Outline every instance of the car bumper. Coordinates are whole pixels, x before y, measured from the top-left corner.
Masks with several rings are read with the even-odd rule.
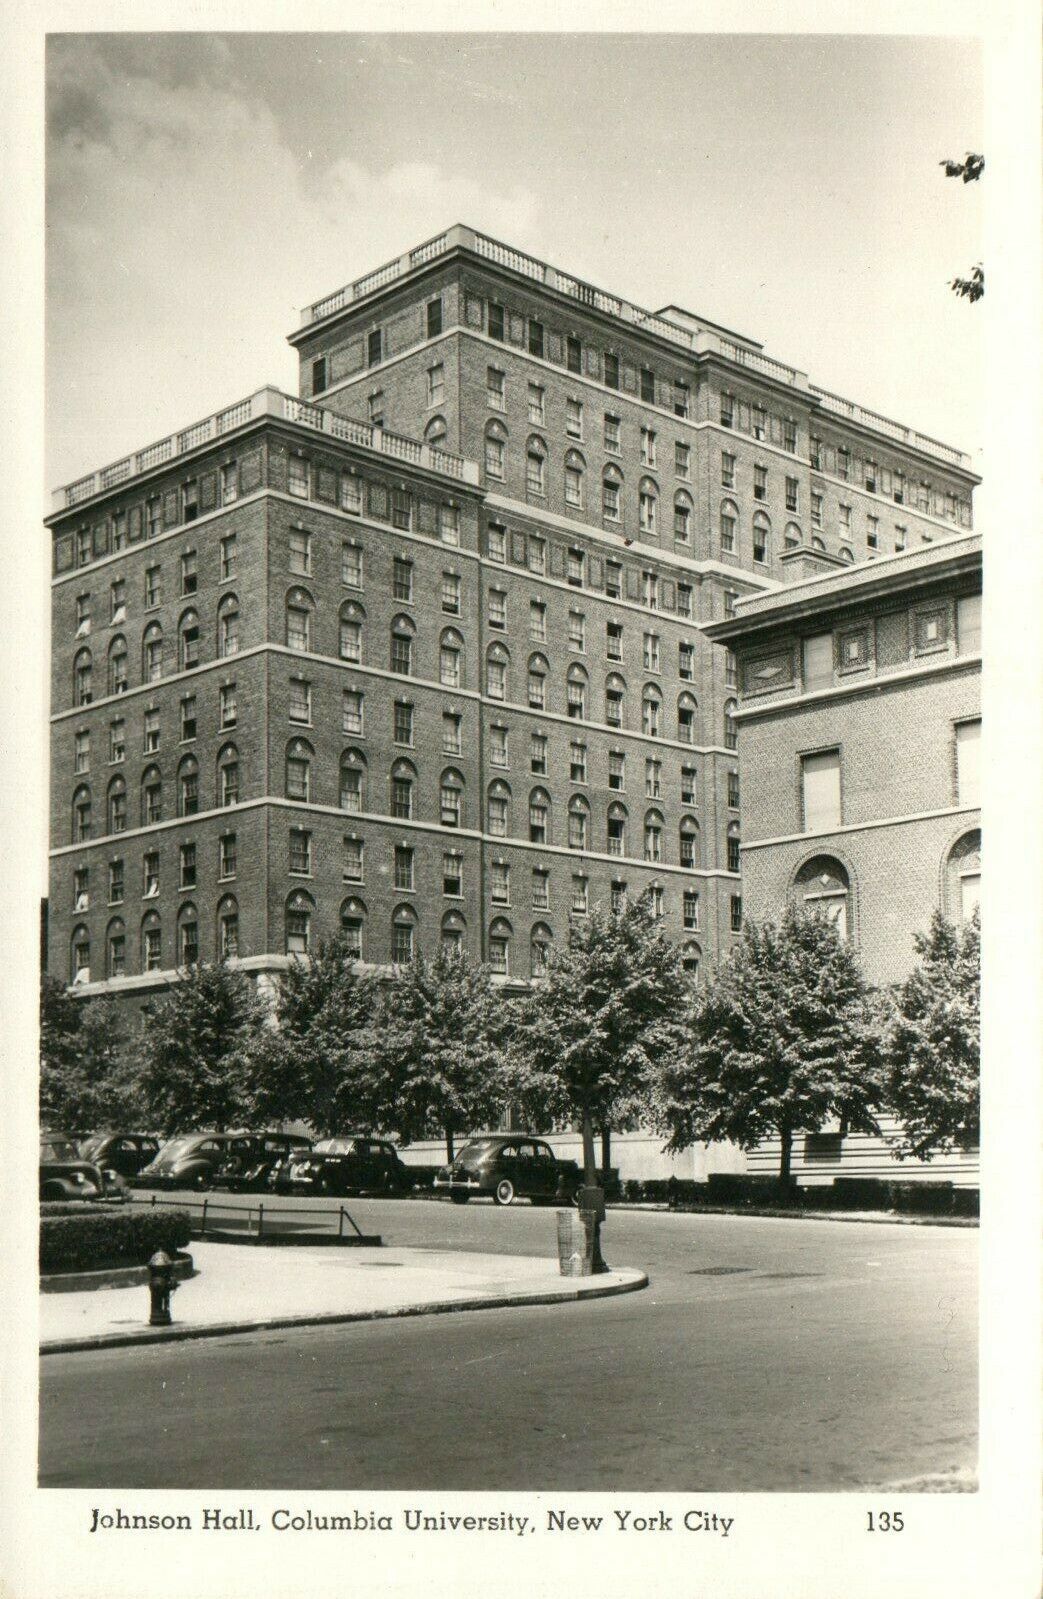
[[[462,1176],[458,1175],[446,1176],[439,1174],[433,1180],[433,1186],[436,1190],[453,1191],[471,1194],[475,1194],[491,1191],[481,1180],[475,1177]]]

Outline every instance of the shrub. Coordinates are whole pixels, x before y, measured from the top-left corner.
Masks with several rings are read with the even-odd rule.
[[[775,1205],[792,1199],[792,1191],[783,1189],[776,1177],[738,1173],[710,1173],[707,1179],[706,1196],[708,1202],[745,1205],[757,1203]]]
[[[42,1216],[40,1224],[40,1269],[43,1274],[107,1268],[113,1266],[146,1264],[153,1253],[160,1248],[171,1254],[184,1247],[190,1239],[190,1225],[187,1213],[159,1206],[112,1211]]]

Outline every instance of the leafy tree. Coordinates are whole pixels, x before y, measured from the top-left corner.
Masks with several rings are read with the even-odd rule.
[[[939,163],[943,168],[947,177],[960,177],[964,184],[980,180],[985,166],[984,155],[967,151],[963,163],[947,157]],[[984,296],[984,271],[980,263],[973,267],[968,278],[954,278],[950,283],[950,287],[958,296],[967,298],[970,303],[975,303]]]
[[[379,1000],[376,979],[358,973],[354,955],[341,934],[322,944],[312,959],[294,961],[282,976],[271,1025],[255,1039],[250,1056],[250,1102],[258,1122],[303,1120],[322,1136],[355,1127],[370,1128],[382,1124],[387,1099],[372,1071],[373,1038],[370,1026]]]
[[[666,938],[646,899],[628,901],[618,915],[596,911],[580,925],[573,924],[567,947],[551,948],[545,980],[521,1004],[513,1051],[512,1097],[537,1125],[565,1119],[582,1126],[585,1176],[588,1187],[597,1183],[593,1127],[628,1126],[648,1103],[657,1059],[679,1039],[692,993],[676,946]]]
[[[890,991],[882,1047],[886,1070],[887,1103],[904,1125],[895,1146],[897,1154],[928,1159],[937,1151],[978,1144],[980,1128],[979,1079],[980,1041],[980,923],[977,911],[971,921],[958,928],[936,912],[926,934],[917,935],[914,942],[920,961],[906,979]]]
[[[138,1086],[150,1122],[167,1133],[212,1128],[218,1130],[250,1120],[251,1062],[269,1011],[248,977],[224,964],[203,964],[189,968],[165,997],[152,1003],[145,1012],[141,1040],[141,1061]]]
[[[371,1067],[375,1093],[383,1096],[385,1123],[407,1141],[439,1131],[445,1136],[447,1160],[454,1159],[454,1136],[499,1118],[506,1099],[501,1047],[507,1018],[498,1005],[486,967],[468,964],[452,951],[441,950],[431,961],[421,956],[399,970],[383,988],[375,1026]]]
[[[74,996],[61,981],[45,974],[41,982],[40,1117],[43,1124],[73,1132],[86,1131],[135,1117],[134,1098],[123,1053],[127,1038],[113,1001],[105,996],[85,1000]]]
[[[853,951],[827,919],[788,908],[779,924],[746,922],[741,942],[704,990],[693,1013],[687,1048],[662,1068],[656,1120],[675,1152],[699,1140],[730,1139],[748,1150],[773,1133],[780,1137],[780,1185],[790,1185],[794,1133],[818,1130],[826,1119],[837,1115],[859,1130],[877,1131],[874,1111],[881,1097],[881,1073],[869,992]]]

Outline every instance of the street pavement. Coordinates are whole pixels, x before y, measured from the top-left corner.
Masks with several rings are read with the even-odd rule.
[[[149,1488],[771,1491],[974,1485],[977,1407],[977,1231],[784,1219],[612,1211],[603,1234],[608,1263],[647,1271],[651,1286],[640,1294],[576,1304],[460,1312],[448,1316],[245,1334],[222,1340],[48,1356],[41,1366],[40,1482],[45,1486]],[[555,1214],[524,1205],[455,1207],[427,1201],[349,1201],[360,1227],[402,1247],[529,1256],[555,1253]]]

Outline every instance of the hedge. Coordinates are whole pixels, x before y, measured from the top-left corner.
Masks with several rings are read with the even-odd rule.
[[[187,1245],[191,1236],[188,1213],[158,1206],[140,1209],[42,1216],[40,1223],[40,1270],[44,1274],[146,1264],[153,1253],[160,1248],[172,1254]]]
[[[974,1216],[979,1215],[979,1194],[977,1189],[957,1189],[948,1181],[916,1181],[875,1178],[836,1178],[831,1182],[782,1190],[774,1176],[714,1172],[704,1182],[673,1177],[665,1179],[627,1179],[622,1186],[624,1201],[667,1204],[672,1209],[698,1209],[709,1206],[789,1208],[819,1210],[864,1210],[918,1214]]]

